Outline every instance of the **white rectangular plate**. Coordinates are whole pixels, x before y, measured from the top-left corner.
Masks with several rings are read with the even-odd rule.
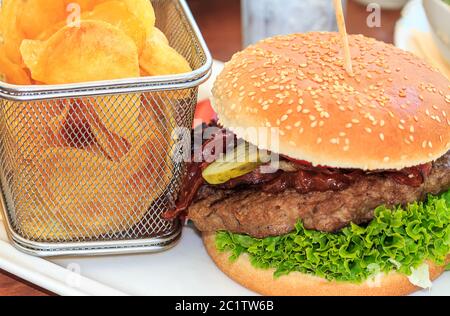
[[[230,296],[251,295],[255,294],[237,284],[225,276],[214,264],[205,251],[200,237],[194,229],[190,227],[185,228],[180,243],[174,248],[163,253],[122,256],[117,256],[45,259],[37,258],[21,253],[9,244],[3,225],[0,217],[0,268],[16,275],[41,287],[62,295],[189,295],[198,296],[217,295]],[[422,291],[415,295],[450,295],[450,273],[447,273],[434,283],[432,291]],[[211,87],[211,81],[201,88],[200,94],[201,98],[207,98]],[[215,74],[220,69],[221,65],[215,64]]]

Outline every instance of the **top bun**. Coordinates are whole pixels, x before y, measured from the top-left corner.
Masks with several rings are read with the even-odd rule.
[[[235,55],[218,77],[213,90],[214,100],[213,105],[220,119],[220,123],[236,133],[240,137],[262,149],[266,149],[318,165],[340,168],[356,168],[365,170],[400,169],[433,161],[444,155],[450,149],[450,83],[443,75],[415,56],[392,46],[360,35],[349,37],[353,66],[354,76],[348,75],[344,68],[340,36],[336,33],[308,33],[277,37],[264,40]],[[257,134],[244,132],[247,127],[279,127],[279,142],[261,143]]]

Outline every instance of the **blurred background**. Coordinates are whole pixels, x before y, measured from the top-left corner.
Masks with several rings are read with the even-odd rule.
[[[264,37],[285,33],[303,32],[317,30],[336,30],[336,25],[332,0],[188,0],[191,9],[215,58],[224,61],[229,60],[233,53],[241,49],[248,44]],[[394,26],[401,14],[401,10],[406,1],[378,1],[383,7],[381,14],[381,27],[375,27],[371,28],[367,26],[367,3],[376,1],[368,1],[348,0],[344,2],[347,20],[348,33],[364,34],[388,42],[393,43]],[[391,4],[386,6],[386,2]]]
[[[233,54],[247,45],[265,37],[281,34],[321,30],[326,31],[336,30],[335,16],[332,0],[187,0],[200,27],[207,43],[215,59],[223,61],[229,60]],[[450,0],[343,0],[346,17],[347,31],[351,34],[362,34],[385,42],[394,44],[403,49],[411,51],[425,59],[450,78]]]

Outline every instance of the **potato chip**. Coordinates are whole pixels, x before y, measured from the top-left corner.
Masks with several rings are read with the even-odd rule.
[[[70,110],[65,124],[62,133],[66,143],[70,147],[87,150],[87,148],[97,148],[96,152],[103,155],[104,153],[101,148],[97,143],[94,135],[90,127],[86,117],[84,106],[80,101],[80,99],[70,99],[64,101],[70,106]]]
[[[186,73],[193,71],[186,59],[174,49],[165,43],[164,38],[162,38],[159,32],[154,32],[154,34],[146,40],[146,44],[140,58],[140,67],[147,74],[151,76],[166,75]]]
[[[153,33],[154,31],[153,37],[157,39],[157,41],[165,43],[166,45],[170,45],[169,42],[168,38],[166,36],[159,28],[155,27]]]
[[[170,166],[172,158],[172,149],[174,146],[174,141],[172,131],[176,125],[173,113],[166,107],[142,103],[143,104],[140,110],[139,125],[138,131],[139,135],[138,141],[133,144],[129,152],[122,160],[121,165],[124,170],[128,170],[132,173],[138,172],[144,168],[149,168],[153,170],[152,161],[166,161],[166,165]],[[162,173],[157,173],[161,175]]]
[[[35,39],[44,31],[50,28],[59,22],[65,21],[68,13],[66,10],[66,6],[62,0],[16,0],[19,4],[19,9],[17,17],[17,25],[26,39]]]
[[[170,161],[170,132],[160,125],[153,111],[143,111],[140,117],[140,131],[142,138],[120,162],[114,162],[102,156],[88,151],[71,148],[52,148],[44,151],[36,163],[31,165],[34,170],[26,174],[34,179],[28,182],[38,184],[29,190],[32,199],[21,198],[20,201],[28,203],[20,208],[25,210],[18,220],[23,231],[34,236],[40,231],[44,231],[53,238],[71,238],[82,237],[72,232],[84,232],[83,235],[92,236],[130,229],[144,217],[152,203],[160,196],[170,183],[173,173]],[[161,163],[165,159],[169,163]],[[162,175],[155,178],[155,174]]]
[[[149,0],[120,0],[127,5],[129,9],[141,22],[144,26],[147,31],[147,36],[150,36],[153,32],[153,27],[154,29],[156,19],[154,10],[152,5]]]
[[[4,47],[0,47],[0,80],[11,84],[24,85],[31,85],[31,80],[27,72],[23,68],[18,65],[13,63],[7,58],[6,53]]]
[[[87,11],[91,11],[97,5],[104,2],[106,2],[109,0],[64,0],[65,5],[66,7],[71,4],[78,4],[80,7],[81,14],[85,13]]]
[[[125,139],[128,143],[132,144],[137,140],[138,135],[140,108],[140,94],[127,94],[124,95],[97,97],[95,99],[90,101],[94,106],[95,111],[98,117],[107,130]]]
[[[87,105],[84,115],[85,114],[90,126],[90,128],[100,146],[105,152],[110,159],[114,161],[120,161],[121,158],[126,155],[130,148],[130,144],[122,138],[116,134],[110,131],[104,126],[102,122],[99,118],[92,105]]]
[[[51,27],[46,29],[38,35],[35,39],[41,41],[45,41],[47,40],[53,35],[64,27],[67,26],[67,22],[65,21],[61,21]]]
[[[129,11],[135,15],[144,26],[147,32],[147,37],[153,32],[153,28],[155,25],[155,21],[156,19],[154,10],[150,0],[116,0],[124,3],[128,7]],[[80,5],[81,12],[83,15],[87,11],[91,11],[97,6],[106,2],[110,2],[112,0],[64,0],[67,6],[71,3],[75,3]]]
[[[33,79],[50,84],[70,83],[132,77],[139,77],[138,54],[137,49],[132,39],[116,27],[102,21],[82,21],[80,28],[65,27],[56,33],[48,40],[44,42],[40,41],[24,40],[21,49],[25,63],[31,71]],[[109,131],[131,143],[134,139],[139,115],[140,95],[124,95],[117,97],[106,96],[86,99],[88,103],[92,103],[102,124]]]
[[[35,69],[38,65],[39,59],[43,52],[45,48],[45,42],[34,40],[23,40],[21,46],[20,45],[20,50],[24,64],[29,68],[27,69]]]
[[[139,54],[142,52],[147,35],[147,31],[144,27],[144,25],[129,9],[124,1],[113,0],[98,5],[90,12],[83,14],[81,18],[83,20],[100,20],[111,24],[118,27],[120,29],[133,39],[138,49]]]
[[[82,21],[79,28],[66,26],[53,35],[46,42],[36,41],[38,42],[25,41],[21,50],[27,66],[30,70],[33,79],[48,84],[60,84],[135,77],[139,77],[138,52],[134,41],[122,31],[108,23],[101,21]]]
[[[22,41],[25,37],[18,27],[17,18],[20,11],[20,7],[21,1],[16,1],[10,0],[8,1],[3,1],[1,9],[0,18],[0,36],[2,40],[2,44],[4,45],[5,52],[10,61],[18,65],[22,65],[22,60],[20,52],[20,45]]]
[[[62,129],[69,112],[69,107],[59,102],[54,102],[40,101],[24,103],[23,102],[5,101],[5,106],[2,113],[5,117],[7,133],[11,137],[12,143],[22,155],[24,159],[28,159],[32,160],[39,156],[41,152],[47,148],[58,146],[65,146],[66,143],[62,134]]]
[[[159,28],[155,27],[153,32],[154,32],[152,36],[154,37],[156,41],[161,42],[162,42],[167,45],[171,45],[169,43],[169,41],[165,35]],[[140,70],[141,76],[144,77],[151,76],[148,72],[141,67]]]
[[[124,203],[130,203],[130,196],[125,193],[126,187],[121,181],[115,181],[111,175],[115,173],[117,165],[105,157],[74,148],[50,148],[42,153],[37,162],[33,164],[36,184],[36,195],[33,199],[34,207],[24,214],[21,219],[22,229],[32,234],[40,230],[48,230],[47,235],[54,237],[79,237],[66,232],[81,231],[92,237],[100,234],[109,232],[114,223],[127,225],[133,220],[128,212],[130,206]],[[135,221],[139,220],[139,215],[135,215]],[[30,227],[30,223],[34,223],[34,227]]]

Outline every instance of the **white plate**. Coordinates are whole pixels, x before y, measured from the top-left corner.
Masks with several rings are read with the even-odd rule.
[[[175,248],[163,253],[126,256],[112,256],[85,258],[73,258],[43,259],[31,257],[18,251],[9,244],[4,231],[4,227],[0,220],[0,268],[10,272],[22,278],[58,294],[65,295],[188,295],[199,296],[216,295],[231,296],[255,294],[237,284],[228,278],[216,267],[208,256],[197,233],[190,227],[185,228],[181,241]],[[450,274],[448,273],[434,283],[433,291],[421,291],[415,295],[450,295]],[[211,81],[200,89],[203,97],[207,97],[211,86]],[[216,63],[215,74],[220,70],[221,65]]]

